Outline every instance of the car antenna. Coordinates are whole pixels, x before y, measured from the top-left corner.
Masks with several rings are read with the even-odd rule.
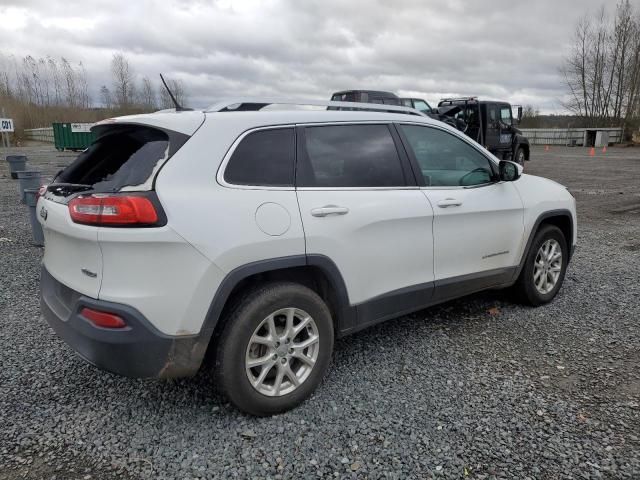
[[[179,104],[175,97],[169,88],[162,74],[160,72],[160,77],[162,82],[170,97],[175,106],[175,110],[178,111],[190,111],[193,109],[183,107]]]

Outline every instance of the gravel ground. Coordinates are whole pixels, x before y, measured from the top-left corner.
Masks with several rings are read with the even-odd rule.
[[[640,478],[640,149],[613,149],[590,159],[585,149],[553,148],[548,153],[536,148],[527,171],[553,178],[569,186],[578,199],[580,225],[578,249],[558,297],[551,304],[535,309],[514,305],[504,292],[488,292],[442,305],[373,328],[337,342],[331,372],[315,395],[298,409],[281,416],[259,419],[242,415],[216,397],[207,374],[174,382],[118,378],[87,365],[59,340],[40,317],[37,291],[41,250],[31,245],[25,207],[17,203],[16,182],[9,179],[4,160],[0,165],[0,479],[215,478],[458,478],[481,479]],[[41,147],[27,149],[33,165],[51,174],[74,157]]]

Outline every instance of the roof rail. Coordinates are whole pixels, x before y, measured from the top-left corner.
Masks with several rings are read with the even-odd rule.
[[[446,98],[439,100],[442,102],[451,102],[466,101],[464,102],[473,101],[478,101],[478,97],[476,96],[472,96],[474,97],[470,97],[450,98]]]
[[[427,117],[427,115],[420,111],[410,107],[381,104],[312,100],[289,99],[260,97],[241,97],[237,98],[226,98],[215,103],[204,110],[206,112],[254,111],[258,111],[265,107],[272,105],[320,106],[363,111],[369,111],[389,113],[403,113]]]

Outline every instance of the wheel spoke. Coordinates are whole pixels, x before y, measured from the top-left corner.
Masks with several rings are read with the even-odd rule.
[[[550,290],[554,287],[555,283],[555,281],[552,273],[551,272],[547,272],[547,285],[549,290]]]
[[[258,389],[262,386],[265,379],[268,374],[273,367],[275,363],[276,362],[273,362],[264,366],[263,366],[258,378],[253,381],[253,386]]]
[[[550,262],[553,257],[556,251],[556,246],[558,245],[554,242],[549,244],[550,246],[549,251],[547,255],[547,258]]]
[[[293,354],[293,358],[299,359],[301,361],[312,367],[315,365],[315,360],[312,358],[308,357],[308,356],[301,352],[297,352]]]
[[[296,375],[292,370],[289,364],[287,364],[284,369],[284,374],[288,377],[292,384],[296,386],[296,387],[300,385],[300,381]]]
[[[317,334],[306,339],[301,342],[293,344],[294,348],[300,351],[302,351],[308,347],[318,342],[319,340],[319,336],[318,338]]]
[[[294,327],[293,332],[292,339],[301,331],[308,325],[311,320],[311,316],[308,316],[303,319],[302,319],[300,323]]]
[[[534,274],[534,281],[537,282],[539,278],[542,273],[542,269],[538,268],[536,268]]]
[[[263,366],[269,363],[273,363],[273,353],[270,352],[262,357],[257,358],[248,360],[246,364],[248,368],[253,368],[261,366]]]
[[[280,394],[280,391],[285,373],[285,369],[279,365],[278,364],[277,372],[274,384],[274,393],[276,396]]]
[[[272,313],[267,319],[267,327],[269,331],[269,335],[272,339],[276,339],[278,337],[277,332],[275,325],[274,319],[274,315]]]
[[[295,309],[291,308],[290,307],[287,311],[286,316],[286,323],[285,327],[284,336],[291,338],[292,336],[294,326],[293,326],[295,315]]]
[[[275,344],[275,339],[270,334],[268,337],[260,336],[256,334],[254,334],[251,339],[250,342],[251,343],[259,344],[268,346],[273,348]]]

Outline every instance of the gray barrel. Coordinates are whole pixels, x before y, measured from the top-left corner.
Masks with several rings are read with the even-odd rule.
[[[32,231],[33,244],[37,246],[44,246],[44,237],[42,227],[37,217],[37,213],[36,209],[38,188],[27,188],[24,190],[25,202],[29,209],[29,214]]]
[[[16,172],[19,183],[18,190],[22,203],[25,203],[25,198],[24,189],[38,189],[41,185],[41,172],[37,171],[25,170],[27,171],[18,171]]]
[[[26,168],[27,157],[23,155],[9,155],[5,157],[9,165],[10,174],[12,179],[17,179],[17,171],[24,171]]]

